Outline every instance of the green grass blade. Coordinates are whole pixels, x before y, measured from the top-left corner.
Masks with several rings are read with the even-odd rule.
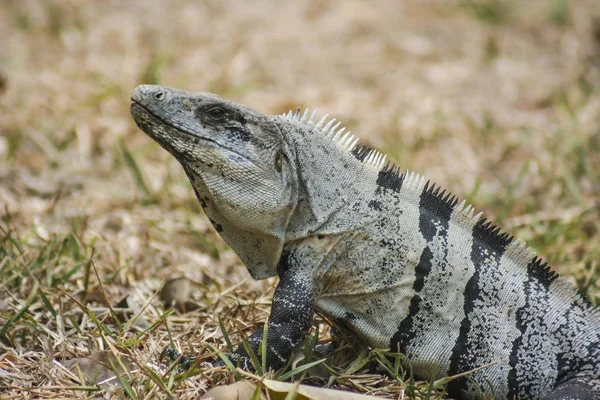
[[[305,371],[311,368],[324,362],[327,359],[321,359],[316,361],[302,365],[278,377],[278,380],[283,381],[289,379],[289,378]]]
[[[232,343],[224,326],[224,325],[222,320],[219,315],[217,318],[218,318],[219,325],[225,341],[227,345],[229,351],[233,353],[234,351]]]
[[[39,290],[38,288],[38,293],[40,296],[42,300],[42,301],[48,310],[52,315],[55,319],[57,317],[57,313],[56,311],[45,294],[42,290],[41,287]]]
[[[253,350],[250,345],[246,339],[242,340],[242,344],[246,352],[250,358],[253,366],[259,376],[263,374],[263,370],[262,365],[259,361],[256,354]]]
[[[264,323],[263,330],[263,335],[261,345],[261,363],[262,369],[263,371],[267,371],[267,363],[268,345],[267,341],[268,335],[268,320]]]
[[[137,396],[135,392],[129,383],[129,381],[120,373],[118,368],[117,367],[114,363],[112,358],[108,356],[108,360],[110,367],[114,373],[121,386],[124,390],[128,397],[132,399],[137,399]]]
[[[125,144],[121,137],[118,142],[124,158],[125,162],[131,173],[135,182],[138,187],[143,193],[147,198],[152,198],[151,193],[143,177],[143,175],[133,155],[128,149]]]
[[[209,349],[217,354],[225,364],[231,372],[235,375],[236,379],[240,379],[240,375],[238,371],[236,366],[234,366],[230,359],[225,354],[218,350],[213,346],[209,343],[205,343],[205,344]]]
[[[13,346],[11,342],[6,335],[8,330],[16,321],[20,320],[30,307],[33,302],[29,302],[19,310],[20,311],[7,321],[0,331],[0,340],[8,346]]]

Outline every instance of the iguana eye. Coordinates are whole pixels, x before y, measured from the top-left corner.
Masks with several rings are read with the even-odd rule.
[[[224,119],[227,113],[226,110],[219,106],[215,106],[206,111],[206,113],[211,119],[215,121],[219,121]]]
[[[282,171],[283,157],[283,153],[280,149],[280,151],[278,151],[275,157],[274,165],[277,172],[281,172]]]

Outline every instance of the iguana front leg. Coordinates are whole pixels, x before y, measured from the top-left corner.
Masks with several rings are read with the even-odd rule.
[[[314,307],[314,296],[312,275],[309,269],[297,263],[297,258],[289,253],[284,253],[278,266],[278,273],[280,281],[275,291],[268,326],[266,368],[279,369],[283,367],[291,355],[293,348],[301,342],[307,335],[312,323]],[[230,358],[236,362],[238,358],[245,369],[251,369],[250,358],[241,344]],[[263,329],[259,328],[247,340],[257,357],[263,336]]]

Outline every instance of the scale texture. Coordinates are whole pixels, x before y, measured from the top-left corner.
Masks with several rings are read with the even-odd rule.
[[[207,93],[193,93],[161,86],[141,85],[133,92],[131,113],[140,128],[180,161],[204,210],[216,230],[242,260],[255,280],[279,275],[268,325],[267,365],[275,369],[281,368],[309,331],[315,310],[372,346],[403,352],[405,366],[421,379],[436,379],[488,366],[448,384],[448,393],[454,398],[537,399],[600,399],[600,314],[593,307],[518,240],[503,232],[466,205],[414,172],[401,172],[378,152],[362,146],[333,119],[318,119],[307,111],[271,116]],[[249,337],[250,345],[257,351],[263,336],[262,328]],[[248,356],[241,346],[231,357],[248,363]]]

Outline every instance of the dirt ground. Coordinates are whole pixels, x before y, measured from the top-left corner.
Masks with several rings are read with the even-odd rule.
[[[171,343],[184,352],[213,356],[206,343],[225,351],[227,347],[217,316],[235,344],[267,318],[275,279],[253,282],[238,259],[209,226],[177,161],[136,128],[129,113],[130,93],[138,83],[154,83],[217,94],[272,114],[307,106],[336,117],[366,143],[388,154],[401,168],[415,170],[468,201],[508,231],[523,239],[598,305],[600,298],[600,4],[598,0],[565,0],[295,1],[1,0],[0,5],[0,398],[114,397],[119,398],[194,398],[219,382],[233,382],[234,376],[223,369],[203,371],[184,380],[159,362],[159,353]],[[102,351],[120,355],[122,375],[130,381],[98,392],[80,371],[68,370],[69,362]],[[375,377],[339,366],[328,382],[334,387],[398,399],[405,380]],[[183,276],[190,282],[186,308],[167,315],[159,294],[164,283]],[[114,307],[127,296],[134,315],[119,316]]]

